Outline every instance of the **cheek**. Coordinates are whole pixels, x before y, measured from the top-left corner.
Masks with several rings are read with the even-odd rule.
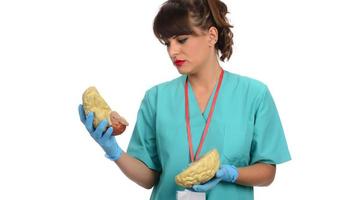
[[[189,58],[192,62],[196,62],[198,63],[202,61],[208,57],[209,55],[209,51],[207,46],[203,43],[196,43],[192,44],[189,44],[185,53],[186,53]]]
[[[201,47],[197,49],[199,50],[195,51],[194,50],[194,54],[196,54],[196,61],[200,64],[201,62],[201,64],[205,61],[210,57],[208,48],[207,48],[204,46]]]

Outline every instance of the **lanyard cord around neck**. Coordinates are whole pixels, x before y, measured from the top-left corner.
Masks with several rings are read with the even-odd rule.
[[[211,120],[214,109],[219,91],[222,83],[224,71],[222,68],[221,71],[214,98],[212,102],[211,107],[208,118],[207,119],[205,128],[203,132],[199,146],[197,149],[195,157],[194,156],[192,139],[191,134],[190,122],[189,111],[189,105],[188,86],[188,78],[186,79],[185,88],[185,106],[186,120],[187,134],[189,147],[190,157],[192,162],[195,161],[201,151],[205,138],[207,134],[208,130]]]

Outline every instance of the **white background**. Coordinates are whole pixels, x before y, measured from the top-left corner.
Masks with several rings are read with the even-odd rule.
[[[83,91],[90,85],[95,85],[110,105],[128,119],[131,125],[122,136],[116,137],[122,149],[126,149],[136,120],[136,114],[145,91],[154,85],[179,76],[169,59],[166,50],[153,35],[152,28],[153,19],[163,1],[94,1],[90,0],[30,1],[0,1],[0,125],[0,199],[148,199],[152,191],[141,188],[123,175],[115,164],[106,159],[102,150],[90,137],[79,120],[77,108]],[[221,64],[226,70],[248,76],[265,82],[269,87],[277,104],[293,160],[279,166],[274,183],[268,187],[255,187],[255,199],[350,199],[349,189],[350,173],[350,108],[350,48],[351,44],[350,7],[345,0],[296,0],[292,1],[270,0],[226,1],[230,13],[229,18],[234,27],[234,53],[230,62]]]

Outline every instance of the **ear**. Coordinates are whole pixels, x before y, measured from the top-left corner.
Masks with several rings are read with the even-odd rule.
[[[218,31],[216,27],[212,26],[211,26],[208,31],[208,36],[209,46],[211,47],[215,46],[216,42],[217,44],[218,38]]]

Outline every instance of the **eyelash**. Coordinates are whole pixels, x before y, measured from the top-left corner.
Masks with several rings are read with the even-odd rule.
[[[187,40],[189,38],[183,38],[185,39],[180,39],[176,41],[180,43],[180,44],[184,44]],[[165,44],[168,48],[169,46],[169,42],[165,42]]]
[[[177,41],[180,43],[183,44],[187,41],[187,38],[185,38]]]

